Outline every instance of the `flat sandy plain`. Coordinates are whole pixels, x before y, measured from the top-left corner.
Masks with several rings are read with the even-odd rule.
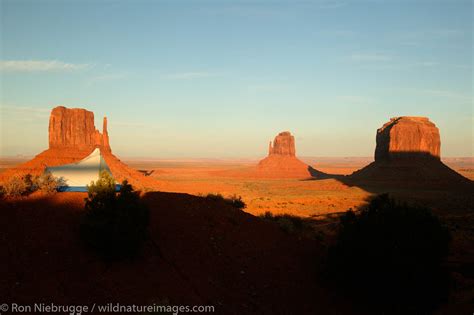
[[[268,211],[276,214],[285,213],[308,217],[313,217],[330,213],[337,213],[363,205],[374,192],[360,187],[347,185],[335,179],[316,180],[294,179],[268,179],[256,178],[252,176],[252,170],[259,161],[255,159],[227,160],[211,159],[170,159],[136,158],[122,160],[132,168],[152,173],[148,175],[159,182],[160,191],[187,193],[194,195],[205,195],[209,193],[219,193],[225,196],[237,195],[242,197],[247,205],[246,211],[257,216]],[[370,163],[373,159],[369,157],[308,157],[300,159],[316,169],[326,173],[348,175]],[[466,158],[447,158],[442,161],[459,173],[474,181],[474,157]],[[0,172],[6,169],[29,159],[28,158],[0,158]],[[403,196],[406,192],[400,191],[399,194]],[[423,197],[419,202],[424,202]]]
[[[308,217],[340,212],[363,205],[374,192],[360,187],[345,184],[336,179],[315,180],[301,179],[264,179],[252,177],[251,172],[258,160],[143,160],[124,161],[130,166],[141,170],[154,171],[151,176],[161,183],[160,190],[170,192],[181,192],[196,195],[204,195],[210,193],[219,193],[225,196],[235,195],[241,196],[247,205],[246,211],[252,214],[257,215],[270,211],[275,214],[286,213]],[[372,158],[366,157],[345,157],[339,158],[317,157],[301,158],[307,164],[320,171],[331,174],[348,175],[372,162]],[[453,158],[444,160],[446,164],[464,176],[474,180],[474,158]],[[424,203],[426,199],[432,200],[425,191],[420,197],[419,202]],[[406,192],[399,190],[399,194],[402,199]]]

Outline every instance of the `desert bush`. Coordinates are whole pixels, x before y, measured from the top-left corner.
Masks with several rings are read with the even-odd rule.
[[[205,194],[205,198],[210,199],[208,200],[220,201],[224,201],[224,198],[222,194],[216,193],[218,194],[210,193],[206,195]]]
[[[320,233],[313,227],[309,219],[307,219],[297,216],[289,214],[284,214],[274,215],[268,211],[261,215],[260,214],[260,218],[267,221],[274,222],[285,232],[291,234],[296,234],[310,238],[315,238],[320,239],[321,237]]]
[[[53,193],[57,191],[59,187],[67,186],[65,178],[60,177],[54,177],[50,172],[46,172],[32,179],[25,177],[25,181],[27,184],[30,183],[30,191],[39,190],[45,193]]]
[[[102,172],[99,179],[94,183],[88,186],[88,197],[85,204],[85,212],[81,222],[80,231],[81,238],[88,247],[104,258],[110,260],[117,260],[127,258],[132,258],[138,254],[147,236],[147,228],[149,221],[149,215],[148,210],[145,205],[141,202],[139,195],[127,181],[123,181],[119,193],[115,192],[115,182],[108,172]]]
[[[450,237],[448,232],[429,209],[397,203],[387,195],[380,195],[372,200],[360,213],[349,211],[341,217],[337,242],[330,249],[328,259],[328,269],[331,281],[339,287],[371,304],[382,305],[384,309],[377,308],[379,312],[403,311],[426,312],[431,307],[447,298],[449,283],[447,274],[442,267],[442,262],[448,251]]]
[[[241,196],[233,195],[226,198],[224,198],[222,194],[215,194],[209,193],[204,197],[210,200],[225,202],[233,207],[238,209],[241,210],[245,208],[246,206],[245,202],[243,201]]]
[[[21,177],[17,176],[14,176],[4,183],[2,190],[3,195],[6,197],[19,197],[27,193],[27,187],[24,181]]]
[[[294,215],[286,214],[274,215],[270,212],[268,211],[264,213],[266,214],[259,216],[262,218],[268,221],[272,221],[277,223],[280,227],[283,230],[288,233],[293,233],[298,230],[300,230],[304,227],[304,223],[303,218]]]
[[[31,174],[26,174],[23,179],[24,182],[26,187],[27,193],[31,193],[35,191],[37,188],[35,182],[35,177]]]
[[[235,195],[230,196],[227,198],[225,198],[225,201],[229,204],[233,206],[233,207],[241,210],[247,207],[241,196],[238,196],[234,194]]]

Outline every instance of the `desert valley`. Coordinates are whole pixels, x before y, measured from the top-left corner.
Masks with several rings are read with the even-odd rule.
[[[270,142],[268,156],[260,161],[244,160],[190,160],[134,159],[124,162],[113,154],[105,117],[102,133],[94,127],[94,113],[83,109],[71,109],[60,106],[51,111],[49,123],[49,148],[30,160],[2,159],[1,179],[4,186],[14,177],[40,174],[59,165],[75,165],[80,173],[81,161],[97,148],[117,182],[126,179],[141,192],[143,200],[150,209],[150,237],[139,260],[117,264],[102,262],[83,249],[75,233],[87,193],[81,192],[62,192],[51,195],[36,192],[28,196],[1,201],[3,258],[9,271],[0,288],[2,296],[27,303],[53,296],[62,303],[72,304],[92,300],[100,302],[117,299],[123,303],[161,303],[214,305],[220,312],[228,314],[313,312],[338,313],[375,311],[363,303],[354,306],[350,298],[338,295],[326,288],[320,273],[327,248],[335,241],[341,215],[350,209],[361,209],[377,194],[386,193],[400,201],[427,206],[442,219],[452,232],[453,244],[447,263],[457,282],[449,303],[441,307],[440,312],[469,308],[474,280],[471,270],[474,257],[473,207],[473,158],[440,159],[440,141],[438,128],[425,117],[395,117],[377,131],[375,158],[298,158],[294,136],[289,132],[281,132]],[[290,221],[284,224],[263,220],[268,215],[289,215],[305,222],[304,229],[298,228],[298,223]],[[239,197],[247,206],[237,211],[214,195],[232,198]],[[79,280],[84,277],[96,279],[85,283]]]
[[[474,314],[474,195],[473,0],[380,0],[218,1],[186,0],[106,0],[100,1],[0,0],[0,314],[200,314],[417,315]]]

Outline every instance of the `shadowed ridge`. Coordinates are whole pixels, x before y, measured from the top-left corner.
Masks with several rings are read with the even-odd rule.
[[[137,304],[142,305],[161,304],[165,298],[172,305],[214,305],[217,314],[263,314],[282,313],[286,314],[347,313],[352,306],[331,295],[322,285],[318,278],[315,263],[321,259],[324,248],[317,240],[299,239],[284,232],[276,225],[236,209],[225,203],[185,194],[152,192],[146,194],[142,199],[150,209],[149,237],[139,258],[133,261],[120,263],[107,263],[85,249],[79,238],[79,225],[84,207],[85,193],[64,193],[38,198],[33,197],[12,202],[0,200],[0,229],[5,237],[0,237],[0,259],[8,271],[0,283],[0,296],[7,301],[29,304],[54,298],[57,305],[80,305],[86,301],[103,304],[118,300],[123,305]]]
[[[316,169],[311,166],[308,166],[308,171],[312,177],[307,180],[315,180],[334,179],[342,179],[346,177],[346,175],[335,174],[331,174],[320,171]]]

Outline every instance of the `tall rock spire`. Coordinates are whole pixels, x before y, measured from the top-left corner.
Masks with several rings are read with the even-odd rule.
[[[107,118],[108,117],[104,116],[103,121],[102,140],[102,149],[107,151],[111,151],[110,145],[109,142],[109,138],[107,128]]]

